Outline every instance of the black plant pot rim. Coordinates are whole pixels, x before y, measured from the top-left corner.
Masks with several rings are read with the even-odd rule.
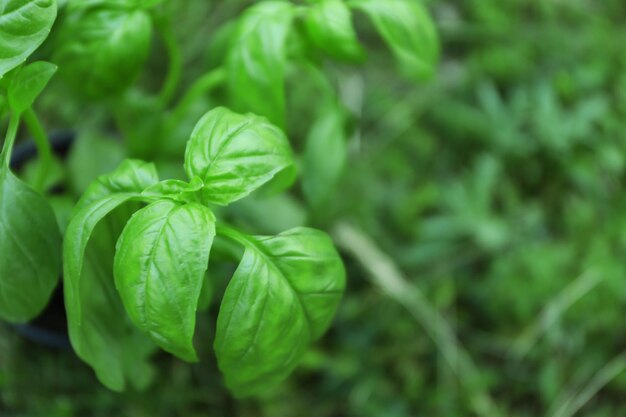
[[[12,327],[23,337],[36,343],[47,347],[63,349],[70,349],[71,347],[66,328],[64,332],[59,330],[47,328],[44,324],[46,320],[43,320],[47,315],[54,318],[55,309],[57,310],[58,318],[63,320],[63,326],[66,326],[66,320],[62,294],[62,281],[54,291],[47,305],[37,318],[33,319],[31,323],[14,325]],[[11,156],[10,165],[13,170],[20,170],[33,158],[37,155],[37,149],[34,140],[26,140],[16,144]],[[51,146],[55,155],[61,158],[65,158],[75,139],[74,131],[66,130],[52,132],[50,135]]]

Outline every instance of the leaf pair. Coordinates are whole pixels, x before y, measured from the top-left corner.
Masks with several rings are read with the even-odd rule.
[[[190,181],[168,180],[159,182],[153,165],[137,161],[127,161],[111,174],[102,177],[88,188],[78,205],[67,230],[64,246],[66,303],[72,343],[78,354],[93,367],[103,383],[114,389],[122,389],[126,380],[132,380],[132,373],[125,370],[120,358],[110,357],[102,348],[104,340],[113,340],[114,327],[86,319],[95,308],[91,305],[86,290],[94,278],[85,277],[84,256],[89,238],[99,221],[123,204],[136,200],[150,203],[130,217],[117,242],[114,263],[114,281],[123,305],[132,322],[162,348],[188,361],[198,360],[193,344],[196,312],[208,264],[210,249],[217,232],[244,245],[246,249],[242,262],[226,291],[218,319],[216,350],[219,365],[230,388],[239,395],[249,395],[283,379],[296,365],[308,343],[320,336],[331,320],[343,290],[345,278],[341,261],[328,237],[321,232],[303,228],[290,231],[275,237],[252,237],[224,226],[216,227],[216,219],[208,204],[225,205],[242,198],[274,179],[284,186],[280,175],[293,170],[293,162],[287,140],[282,132],[263,118],[251,115],[239,115],[221,107],[207,113],[197,124],[188,143],[184,166]],[[118,372],[112,376],[108,370],[113,362]]]

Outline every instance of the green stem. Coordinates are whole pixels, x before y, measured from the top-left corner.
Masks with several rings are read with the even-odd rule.
[[[170,118],[172,124],[175,125],[186,115],[189,109],[193,104],[198,99],[209,91],[215,88],[224,82],[226,78],[226,72],[224,68],[218,67],[199,78],[189,87],[174,109]]]
[[[172,99],[180,81],[183,63],[181,51],[172,29],[171,21],[166,18],[157,20],[157,24],[160,30],[160,33],[166,48],[169,60],[169,65],[167,74],[161,90],[159,94],[159,100],[163,108],[166,108]]]
[[[20,114],[18,113],[12,112],[10,116],[8,128],[6,134],[4,143],[2,151],[0,154],[0,168],[9,170],[10,159],[14,143],[16,138],[20,120]]]
[[[33,187],[40,192],[43,188],[45,180],[50,171],[53,161],[53,154],[47,134],[35,112],[32,108],[28,108],[23,115],[24,121],[28,128],[36,144],[40,160],[40,164],[36,178]]]
[[[235,229],[225,225],[217,224],[216,227],[216,234],[226,237],[239,243],[247,248],[249,247],[256,248],[256,246],[250,238],[245,234]]]

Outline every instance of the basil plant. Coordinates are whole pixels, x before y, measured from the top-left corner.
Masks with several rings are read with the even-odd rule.
[[[197,308],[215,236],[221,236],[244,247],[243,256],[224,294],[218,316],[214,347],[219,367],[229,388],[238,396],[254,394],[284,379],[296,366],[309,345],[323,334],[331,322],[345,287],[345,274],[342,262],[329,237],[321,231],[302,227],[286,231],[276,236],[251,236],[218,220],[213,209],[239,200],[271,181],[279,181],[283,173],[293,170],[294,162],[289,144],[282,131],[262,117],[238,114],[224,108],[216,108],[205,114],[197,124],[187,145],[184,166],[189,181],[173,180],[159,181],[154,164],[128,159],[112,173],[101,177],[88,188],[76,207],[66,233],[63,250],[65,295],[71,341],[78,355],[95,369],[102,382],[113,389],[123,389],[127,380],[133,381],[138,368],[126,366],[131,358],[110,353],[108,342],[117,337],[137,337],[146,335],[150,342],[186,361],[196,361],[198,356],[193,344]],[[98,288],[99,274],[83,270],[88,242],[97,224],[121,205],[135,202],[146,204],[131,215],[116,243],[113,264],[115,288],[131,322],[142,334],[132,334],[134,330],[120,330],[103,311],[116,295],[94,299],[93,290]],[[127,327],[120,316],[117,325]],[[151,351],[147,346],[137,355]]]
[[[8,113],[9,121],[2,150],[0,154],[0,318],[15,323],[25,322],[37,316],[46,305],[57,283],[61,267],[61,235],[51,206],[40,192],[45,175],[46,165],[51,162],[51,153],[45,137],[40,134],[42,130],[32,105],[56,71],[56,66],[47,62],[39,61],[26,64],[24,62],[45,40],[56,18],[57,6],[53,0],[0,0],[0,120]],[[34,187],[17,178],[10,170],[10,161],[13,147],[21,121],[26,122],[40,149],[42,168],[34,182]]]

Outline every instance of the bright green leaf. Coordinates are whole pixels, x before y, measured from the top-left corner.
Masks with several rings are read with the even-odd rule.
[[[242,198],[269,181],[278,174],[293,167],[292,153],[288,142],[281,130],[269,123],[266,119],[252,115],[240,115],[221,107],[208,112],[197,124],[193,131],[185,153],[185,170],[189,178],[199,177],[205,183],[203,191],[206,201],[217,204],[224,205]]]
[[[203,281],[208,265],[209,253],[215,233],[215,218],[212,212],[204,206],[193,203],[182,205],[173,201],[163,200],[154,203],[135,213],[126,226],[117,244],[114,272],[116,285],[127,311],[136,326],[147,333],[163,349],[187,361],[196,361],[197,357],[193,344],[196,312]]]
[[[364,53],[363,49],[359,43],[351,21],[351,12],[347,5],[341,0],[322,0],[310,6],[307,10],[305,21],[305,26],[309,37],[315,46],[319,48],[333,58],[356,61],[360,60],[364,57]]]
[[[436,28],[427,10],[421,0],[354,0],[350,3],[369,16],[378,31],[391,50],[398,61],[403,72],[412,79],[422,79],[432,75],[436,67],[439,55],[439,43]]]
[[[296,367],[309,343],[320,337],[330,324],[345,288],[345,273],[341,260],[328,236],[324,233],[313,229],[297,228],[273,237],[245,237],[237,233],[231,237],[244,243],[246,249],[240,264],[226,290],[218,316],[215,347],[219,367],[225,377],[227,386],[239,397],[258,393],[280,382]]]
[[[28,56],[32,54],[47,37],[55,20],[57,12],[57,5],[55,0],[0,0],[0,49],[0,78],[12,69],[24,62]]]
[[[44,198],[18,179],[3,166],[0,170],[0,318],[13,322],[25,322],[37,316],[45,306],[59,278],[61,267],[61,257],[60,250],[61,238],[54,214],[50,206]]]
[[[21,113],[31,107],[35,100],[43,90],[51,78],[57,70],[57,66],[48,62],[38,61],[22,67],[11,74],[8,90],[8,96],[9,104],[12,110],[17,113]]]
[[[260,3],[248,9],[242,17],[232,42],[232,47],[227,59],[228,85],[235,110],[245,112],[249,111],[264,116],[277,125],[283,127],[285,122],[284,76],[286,60],[286,42],[293,16],[293,7],[290,3],[275,1],[269,1]]]

